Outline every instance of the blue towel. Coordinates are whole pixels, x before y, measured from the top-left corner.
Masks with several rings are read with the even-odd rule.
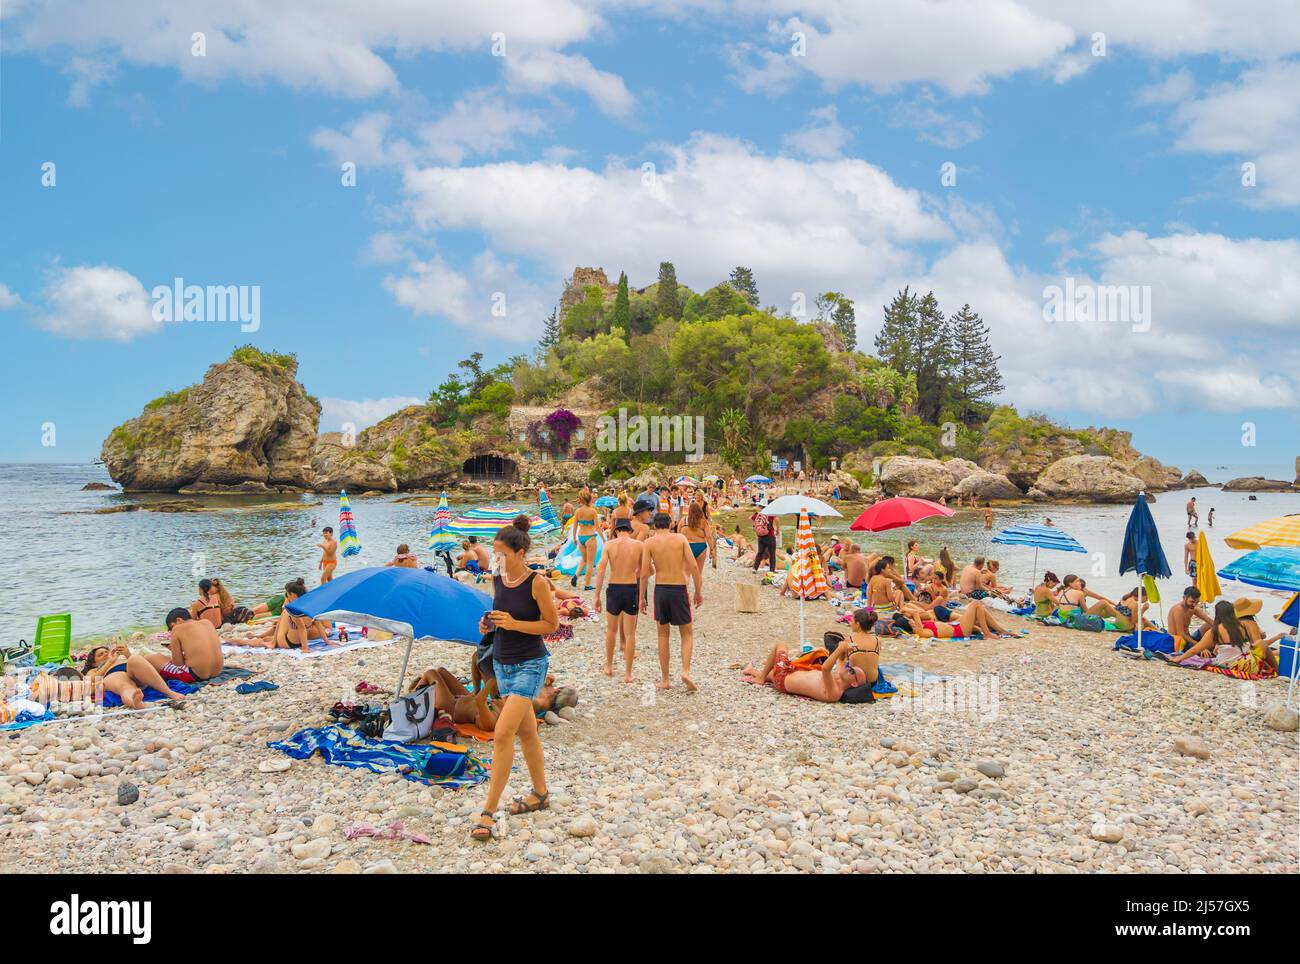
[[[187,695],[197,691],[200,687],[193,684],[189,684],[178,681],[170,681],[168,685],[173,691],[182,695]],[[165,700],[170,698],[151,687],[145,686],[143,690],[143,696],[146,703]],[[109,709],[122,706],[122,701],[116,694],[106,690],[104,694],[103,709]]]
[[[1035,606],[1031,604],[1017,607],[1015,607],[1009,610],[1010,614],[1020,616],[1025,616],[1032,615],[1035,610]]]
[[[1161,652],[1173,655],[1175,651],[1175,640],[1172,635],[1163,632],[1143,630],[1142,639],[1142,645],[1143,649],[1154,652]],[[1126,649],[1134,651],[1138,649],[1137,634],[1131,633],[1119,637],[1115,644],[1114,649]]]
[[[278,684],[265,680],[260,680],[252,683],[242,683],[235,687],[235,691],[242,695],[247,695],[261,692],[277,690],[279,688]]]
[[[268,742],[268,747],[278,750],[296,759],[305,760],[318,752],[327,764],[368,770],[373,773],[397,773],[412,782],[456,788],[477,785],[487,778],[487,770],[475,755],[467,750],[457,752],[434,746],[370,739],[353,730],[338,726],[303,728],[284,741]]]
[[[873,693],[880,694],[893,694],[897,693],[897,687],[888,681],[884,673],[878,668],[878,678],[873,687]]]

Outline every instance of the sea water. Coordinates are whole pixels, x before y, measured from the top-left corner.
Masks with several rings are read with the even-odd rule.
[[[39,614],[72,612],[74,637],[83,640],[129,629],[160,629],[167,610],[193,602],[199,578],[219,576],[240,604],[254,605],[299,576],[311,587],[318,583],[321,529],[330,524],[338,531],[338,499],[332,495],[276,496],[262,498],[123,494],[116,491],[81,491],[88,481],[110,482],[101,465],[0,465],[0,497],[6,510],[0,561],[0,646],[32,638]],[[1002,582],[1027,591],[1032,585],[1034,550],[991,544],[991,536],[1006,525],[1050,519],[1089,549],[1087,554],[1039,551],[1037,570],[1083,575],[1091,589],[1116,600],[1138,580],[1118,573],[1123,532],[1132,506],[1029,506],[995,510],[994,529],[986,532],[981,511],[967,510],[882,534],[852,533],[863,547],[901,555],[904,540],[916,537],[925,556],[933,559],[944,545],[961,565],[977,554],[1000,560]],[[1183,574],[1184,504],[1196,494],[1202,522],[1218,569],[1244,553],[1226,547],[1223,537],[1262,520],[1300,511],[1300,493],[1262,493],[1252,502],[1246,494],[1207,489],[1162,493],[1151,507],[1174,578],[1158,583],[1166,608],[1191,581]],[[363,552],[341,562],[337,574],[390,561],[399,543],[408,543],[423,565],[440,564],[425,547],[437,506],[398,501],[399,496],[366,497],[352,494],[352,508]],[[221,511],[189,513],[128,512],[95,515],[93,510],[127,504],[188,498]],[[1286,595],[1222,581],[1228,598],[1246,595],[1264,599],[1263,616],[1273,616]],[[850,518],[822,520],[817,538],[836,532],[847,536]],[[793,540],[794,518],[784,518],[782,541]],[[470,501],[451,497],[454,515],[471,506]],[[1205,527],[1210,507],[1215,508],[1215,527]],[[711,581],[706,568],[705,593]]]

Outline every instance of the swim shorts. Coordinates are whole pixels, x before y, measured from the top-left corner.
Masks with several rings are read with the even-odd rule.
[[[187,665],[168,662],[159,668],[159,674],[165,679],[188,683],[196,683],[200,679]]]
[[[654,615],[656,623],[680,626],[692,623],[692,615],[686,585],[656,585],[654,595]]]
[[[786,677],[795,669],[786,652],[782,651],[778,654],[771,674],[773,687],[779,692],[786,693],[785,684]]]
[[[611,584],[607,587],[605,604],[606,612],[612,616],[619,616],[624,614],[637,615],[639,611],[639,588],[637,583],[630,584]]]

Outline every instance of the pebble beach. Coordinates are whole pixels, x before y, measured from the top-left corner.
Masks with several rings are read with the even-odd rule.
[[[706,573],[704,606],[697,612],[694,675],[700,692],[658,691],[653,625],[641,620],[635,684],[603,676],[603,622],[578,622],[573,639],[552,646],[552,669],[561,685],[577,686],[582,700],[571,718],[542,728],[553,809],[500,822],[500,839],[484,844],[467,838],[487,787],[450,790],[289,757],[265,745],[300,728],[327,724],[326,710],[363,679],[390,687],[401,666],[403,643],[301,661],[282,653],[240,653],[226,660],[280,685],[274,692],[238,696],[230,684],[202,689],[181,709],[75,720],[0,735],[0,872],[297,873],[517,872],[658,873],[779,872],[1297,872],[1300,868],[1298,735],[1266,726],[1267,710],[1285,697],[1285,680],[1251,683],[1117,656],[1112,633],[1087,634],[1005,617],[1028,637],[974,642],[886,639],[883,663],[913,666],[893,698],[866,705],[820,704],[742,682],[741,667],[763,658],[773,640],[798,638],[798,602],[761,588],[759,614],[735,613],[734,583],[757,578],[724,559]],[[415,644],[411,673],[439,664],[466,673],[470,648],[428,641]],[[347,838],[348,827],[396,824],[431,840]],[[838,611],[823,603],[808,603],[808,635],[818,641]],[[509,795],[528,791],[521,763],[511,778]],[[477,742],[475,751],[488,760],[492,745]]]

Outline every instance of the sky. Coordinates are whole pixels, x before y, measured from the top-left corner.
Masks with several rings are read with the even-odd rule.
[[[1136,447],[1180,468],[1291,478],[1300,443],[1300,0],[806,0],[366,0],[129,0],[0,0],[0,364],[6,411],[0,462],[89,462],[110,430],[160,394],[191,384],[239,344],[296,353],[304,386],[323,401],[322,430],[369,424],[426,394],[474,350],[493,362],[531,351],[571,269],[595,265],[644,287],[671,260],[681,282],[704,291],[742,264],[754,270],[763,303],[786,311],[831,289],[855,301],[860,344],[870,348],[886,302],[903,286],[934,292],[947,313],[968,303],[986,319],[1006,377],[1005,401],[1075,426],[1109,425],[1132,431]],[[243,320],[204,309],[189,317],[162,294],[178,285],[244,296]]]

